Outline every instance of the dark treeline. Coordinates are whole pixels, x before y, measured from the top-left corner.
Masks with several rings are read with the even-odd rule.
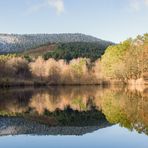
[[[104,43],[100,44],[102,43],[96,42],[72,42],[68,43],[61,43],[57,44],[57,46],[55,50],[45,53],[43,57],[47,60],[47,59],[52,58],[56,59],[56,60],[60,59],[64,59],[68,61],[72,60],[73,59],[81,57],[85,58],[89,58],[91,61],[95,61],[103,55],[106,48],[110,45],[112,44],[110,42],[110,44],[106,42],[106,44]]]

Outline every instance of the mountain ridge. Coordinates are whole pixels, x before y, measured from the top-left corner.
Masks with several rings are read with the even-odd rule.
[[[87,35],[80,33],[70,33],[52,34],[8,34],[0,33],[0,53],[9,53],[20,52],[28,50],[34,48],[36,48],[42,45],[52,43],[56,43],[54,44],[61,43],[79,42],[93,43],[97,42],[98,43],[105,46],[108,45],[113,44],[112,42],[103,40],[92,36],[91,35]]]

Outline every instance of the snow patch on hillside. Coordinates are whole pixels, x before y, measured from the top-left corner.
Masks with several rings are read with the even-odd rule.
[[[9,36],[1,35],[0,38],[0,43],[3,44],[12,44],[19,43],[19,39],[17,37],[13,36]]]

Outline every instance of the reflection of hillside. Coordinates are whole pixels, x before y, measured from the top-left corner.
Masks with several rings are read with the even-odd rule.
[[[72,116],[69,115],[65,116],[60,115],[60,112],[59,115],[54,115],[55,120],[58,122],[52,123],[54,121],[52,120],[51,119],[51,123],[49,121],[48,124],[51,124],[50,126],[46,124],[42,124],[46,121],[41,121],[40,117],[34,120],[34,119],[25,118],[19,117],[0,117],[0,136],[9,135],[19,135],[23,134],[40,135],[82,135],[84,134],[93,132],[99,129],[104,128],[110,126],[110,125],[107,121],[103,115],[100,115],[94,117],[96,118],[91,119],[94,115],[92,117],[88,115],[90,114],[88,113],[76,113],[78,114],[78,118],[76,118],[72,113]],[[52,126],[53,123],[55,125],[53,126]]]
[[[28,119],[33,119],[39,123],[46,124],[51,126],[50,121],[55,121],[53,125],[82,127],[80,126],[94,126],[98,125],[98,121],[103,123],[107,119],[110,123],[115,124],[119,124],[130,129],[135,129],[139,132],[143,132],[148,134],[148,94],[147,89],[125,88],[113,87],[115,88],[107,88],[103,89],[97,86],[85,86],[81,87],[75,86],[77,87],[50,87],[47,89],[42,88],[38,89],[33,89],[14,90],[0,91],[0,115],[3,116],[7,115],[12,116],[24,116]],[[55,120],[49,120],[53,118]]]
[[[110,126],[105,117],[100,111],[95,109],[94,99],[94,94],[96,94],[98,89],[97,87],[94,89],[90,87],[70,87],[66,88],[64,87],[60,88],[55,87],[47,89],[38,89],[32,90],[34,89],[28,90],[29,89],[16,91],[12,90],[1,93],[0,97],[1,101],[0,106],[0,111],[1,115],[6,116],[4,115],[11,116],[23,116],[23,118],[13,117],[0,117],[0,135],[19,134],[23,134],[56,135],[58,134],[63,135],[81,135],[92,132],[99,129],[105,127]]]

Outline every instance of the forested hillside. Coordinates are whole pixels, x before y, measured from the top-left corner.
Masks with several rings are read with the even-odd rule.
[[[142,35],[144,36],[139,36],[135,39],[129,39],[119,44],[110,46],[106,49],[104,54],[99,58],[104,51],[102,50],[98,50],[98,43],[64,43],[56,44],[54,51],[51,47],[51,52],[44,55],[45,57],[40,56],[35,58],[30,59],[22,54],[6,55],[0,55],[0,86],[23,85],[33,85],[37,84],[52,85],[90,85],[95,84],[100,85],[108,83],[112,83],[115,79],[119,82],[128,83],[132,80],[135,84],[135,81],[140,80],[138,83],[143,84],[148,84],[148,34]],[[45,51],[47,50],[44,46]]]
[[[90,58],[92,62],[93,61],[94,61],[101,57],[101,54],[102,56],[105,50],[109,45],[109,43],[104,44],[103,42],[102,44],[98,42],[89,43],[85,42],[71,42],[69,43],[61,43],[57,44],[57,45],[55,49],[56,50],[53,50],[44,54],[44,59],[46,59],[46,60],[50,58],[53,58],[58,60],[59,59],[64,59],[68,61],[72,60],[72,59],[81,57],[86,58]]]
[[[8,53],[21,52],[29,49],[36,48],[42,45],[54,43],[61,43],[78,42],[98,42],[102,47],[102,45],[106,46],[106,44],[111,44],[111,43],[91,36],[77,33],[78,34],[34,34],[26,35],[8,34],[0,34],[0,53]]]

